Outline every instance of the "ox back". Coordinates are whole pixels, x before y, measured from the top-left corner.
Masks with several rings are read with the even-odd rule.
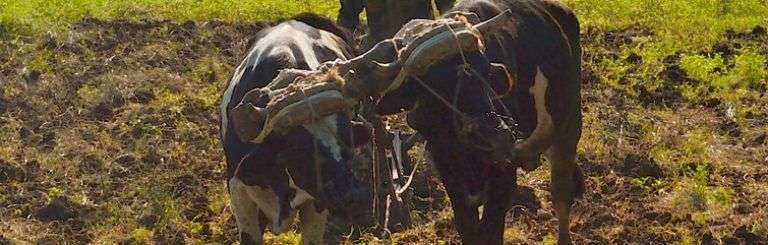
[[[457,11],[474,13],[484,21],[508,9],[513,13],[515,20],[495,35],[486,38],[486,57],[490,63],[503,64],[509,72],[512,81],[503,81],[513,86],[489,86],[511,88],[497,95],[494,104],[496,111],[516,119],[518,130],[529,136],[514,146],[520,154],[514,159],[528,171],[537,168],[540,155],[544,154],[551,165],[551,173],[553,204],[559,220],[559,243],[570,244],[569,223],[570,204],[583,190],[583,178],[575,162],[576,146],[581,135],[580,68],[581,55],[578,20],[570,10],[557,1],[551,0],[463,0],[448,12]],[[474,150],[471,145],[462,144],[449,129],[443,129],[451,120],[451,111],[439,100],[429,98],[434,96],[420,88],[416,83],[411,82],[385,98],[379,112],[389,113],[399,111],[390,107],[413,107],[408,116],[408,123],[427,138],[432,157],[449,194],[454,212],[454,220],[464,244],[502,244],[505,214],[509,207],[510,199],[516,187],[516,172],[497,168],[489,163],[482,151]],[[461,64],[461,56],[435,66],[421,78],[431,84],[445,83],[455,76],[457,65]],[[479,217],[478,205],[484,205],[482,217]],[[484,86],[480,81],[474,86]]]
[[[346,179],[352,176],[346,165],[353,157],[345,147],[349,145],[350,119],[344,114],[334,115],[312,124],[290,130],[284,134],[268,137],[263,143],[257,144],[242,141],[237,137],[227,113],[238,104],[248,91],[266,86],[277,76],[280,70],[289,68],[313,70],[323,62],[339,59],[346,59],[353,54],[353,50],[347,43],[351,41],[346,33],[324,18],[309,14],[304,14],[295,18],[264,29],[257,34],[254,44],[243,61],[237,68],[224,93],[221,104],[221,137],[226,157],[228,186],[242,244],[262,243],[263,231],[268,225],[273,233],[280,233],[288,230],[298,211],[300,218],[303,243],[321,243],[329,207],[322,206],[337,193],[322,193],[324,183],[318,176],[345,181],[342,185],[355,185],[354,181]]]

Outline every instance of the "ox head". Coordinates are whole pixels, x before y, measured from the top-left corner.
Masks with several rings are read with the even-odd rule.
[[[409,113],[409,124],[429,137],[428,132],[445,140],[450,140],[449,144],[455,144],[455,140],[470,148],[482,151],[489,161],[506,162],[510,157],[513,141],[513,121],[501,115],[509,115],[501,105],[494,102],[499,97],[507,94],[512,85],[512,78],[505,64],[492,62],[485,56],[485,51],[481,45],[478,49],[465,50],[461,52],[448,52],[436,50],[429,50],[425,52],[444,53],[439,59],[421,64],[420,72],[411,75],[409,79],[410,89],[418,89],[419,101],[415,109]],[[452,13],[447,15],[474,23],[480,22],[476,15],[469,13]],[[499,24],[492,30],[498,30],[504,27],[506,12],[486,22]],[[396,36],[409,36],[411,31],[419,27],[418,23],[409,23],[416,28],[404,27]],[[482,40],[488,40],[493,33],[489,31],[480,31],[478,40],[482,46]]]
[[[277,86],[257,92],[257,96],[269,101],[266,106],[250,106],[241,114],[254,124],[253,132],[244,134],[246,139],[253,139],[257,142],[261,141],[271,133],[283,131],[292,126],[314,122],[330,114],[348,110],[363,100],[378,100],[389,92],[400,89],[405,82],[419,82],[433,99],[424,99],[439,102],[439,106],[451,109],[448,114],[456,126],[451,132],[461,141],[490,152],[508,150],[511,139],[503,122],[494,112],[492,100],[494,80],[502,80],[504,84],[510,79],[503,65],[490,63],[485,57],[483,41],[485,36],[491,35],[506,26],[513,16],[507,11],[483,22],[479,22],[477,17],[471,14],[456,14],[457,18],[448,18],[437,20],[415,20],[405,25],[395,37],[380,42],[364,54],[349,60],[328,62],[315,71],[284,71],[277,77],[275,84],[292,84],[287,86]]]
[[[275,133],[269,134],[259,140],[255,148],[240,164],[237,174],[255,176],[251,178],[241,176],[241,179],[252,179],[252,185],[268,187],[280,198],[280,215],[306,200],[309,196],[315,200],[316,208],[329,210],[331,215],[356,224],[365,224],[369,222],[365,217],[369,217],[371,196],[369,186],[358,179],[354,173],[353,168],[361,164],[362,159],[358,154],[363,146],[370,141],[370,127],[355,120],[347,111],[325,114],[309,122],[282,127]],[[239,104],[229,112],[233,126],[233,130],[240,140],[244,142],[253,141],[265,119],[259,117],[260,113],[265,113],[269,95],[267,91],[290,84],[280,84],[285,76],[293,76],[301,73],[296,70],[287,70],[265,88],[250,90],[243,98]],[[281,216],[279,220],[291,218]]]

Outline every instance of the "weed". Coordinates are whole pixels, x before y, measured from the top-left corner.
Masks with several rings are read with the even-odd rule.
[[[198,101],[203,105],[204,109],[211,109],[215,108],[219,100],[218,94],[219,90],[218,86],[215,84],[211,84],[203,88],[198,90],[194,98]]]
[[[77,92],[78,98],[81,100],[83,104],[91,106],[94,106],[99,103],[99,102],[101,98],[101,94],[98,88],[95,87],[90,85],[85,85],[81,87],[77,90]]]
[[[163,89],[156,92],[154,100],[150,102],[150,106],[158,108],[163,108],[175,113],[181,113],[182,108],[184,103],[183,97],[180,93],[172,91],[168,89]]]
[[[744,49],[739,51],[732,64],[726,63],[720,55],[716,55],[712,58],[701,55],[684,55],[681,59],[681,66],[685,70],[689,77],[697,81],[697,84],[686,84],[683,88],[685,97],[692,101],[703,101],[711,97],[718,99],[727,103],[731,106],[736,106],[740,104],[740,99],[750,96],[749,89],[758,89],[766,86],[768,70],[764,65],[766,61],[765,57],[756,54],[752,51]],[[743,121],[743,113],[736,113],[735,118],[739,121]],[[709,90],[714,92],[710,95]],[[740,105],[737,109],[741,109]]]
[[[269,232],[265,232],[264,239],[265,243],[270,244],[298,244],[300,240],[300,235],[294,231],[288,231],[279,235],[275,235]]]
[[[557,240],[555,236],[551,234],[548,234],[541,239],[543,239],[542,242],[543,245],[553,245],[557,244]]]
[[[203,229],[203,225],[201,223],[195,222],[189,222],[188,224],[188,228],[192,234],[199,234],[201,233]]]
[[[695,224],[702,225],[713,219],[725,216],[730,210],[734,193],[732,189],[725,187],[714,187],[707,185],[707,171],[702,167],[697,167],[690,177],[678,182],[669,195],[667,202],[667,206],[674,216],[681,218],[689,217]]]
[[[740,88],[759,89],[757,88],[768,86],[768,69],[765,68],[768,61],[765,56],[760,55],[751,50],[746,49],[739,52],[742,53],[735,57],[735,66],[731,72],[737,77],[738,82],[736,86]]]
[[[48,191],[47,196],[46,196],[49,203],[54,199],[62,195],[62,191],[60,188],[54,187],[52,187],[48,189]]]
[[[51,72],[50,62],[53,58],[51,51],[45,50],[37,52],[35,56],[29,61],[26,68],[30,70],[30,72],[36,72],[42,74]]]
[[[503,234],[504,240],[505,241],[513,241],[522,242],[524,241],[529,242],[529,234],[523,230],[518,227],[514,226],[516,227],[510,227],[505,229]]]
[[[718,54],[711,58],[706,57],[702,55],[683,55],[680,60],[681,66],[686,72],[687,75],[691,78],[700,81],[711,81],[715,80],[715,77],[720,74],[724,66],[724,62],[721,56]]]
[[[700,128],[691,130],[687,133],[685,141],[682,144],[680,149],[684,155],[688,159],[694,160],[703,159],[707,159],[707,156],[709,145],[711,145],[709,141],[709,132],[705,129]]]
[[[683,245],[693,245],[698,244],[697,240],[696,239],[690,230],[685,227],[680,226],[676,226],[671,229],[680,236],[680,240],[676,244]]]
[[[663,187],[667,185],[664,180],[646,176],[647,177],[637,177],[630,179],[630,183],[636,186],[643,188],[645,191],[649,192],[666,193],[666,189]]]
[[[138,229],[134,229],[131,233],[131,237],[136,243],[141,244],[149,244],[151,243],[151,239],[153,235],[153,232],[149,230],[142,228],[136,228]]]

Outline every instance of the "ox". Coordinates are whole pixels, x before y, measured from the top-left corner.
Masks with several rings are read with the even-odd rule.
[[[510,198],[516,184],[516,171],[497,165],[505,159],[529,172],[539,166],[539,157],[543,153],[551,166],[551,190],[554,210],[559,222],[558,244],[570,244],[569,221],[571,203],[584,192],[583,176],[575,161],[576,151],[582,128],[580,92],[581,88],[580,73],[581,53],[578,20],[570,10],[557,1],[547,0],[463,0],[449,12],[473,13],[481,20],[486,20],[506,10],[510,10],[513,16],[512,20],[494,35],[484,37],[487,50],[483,55],[473,53],[447,58],[430,67],[416,78],[424,82],[410,82],[381,101],[380,108],[393,108],[386,104],[403,105],[402,109],[409,109],[408,123],[426,138],[433,158],[451,199],[456,225],[464,244],[499,244],[503,242],[504,221]],[[505,139],[493,129],[504,128],[504,116],[513,118],[517,132],[515,139]],[[467,64],[478,72],[462,72],[460,68]],[[438,97],[457,98],[448,104]],[[484,205],[481,217],[478,212],[478,205]],[[459,121],[455,126],[448,123],[435,123]],[[451,106],[457,107],[461,113],[451,110]],[[500,119],[485,115],[503,115]]]
[[[353,147],[365,141],[367,129],[352,121],[347,113],[338,113],[324,117],[315,122],[290,128],[279,134],[274,134],[255,144],[246,138],[253,122],[247,115],[250,108],[266,105],[258,95],[263,88],[277,85],[271,82],[281,72],[293,69],[312,70],[325,61],[349,58],[353,53],[353,48],[348,45],[351,40],[347,33],[328,20],[312,14],[303,14],[296,17],[260,31],[256,36],[255,42],[245,58],[237,68],[223,96],[221,104],[221,138],[226,156],[228,185],[232,208],[237,222],[241,244],[261,244],[264,229],[268,226],[273,233],[281,233],[289,229],[298,212],[299,213],[302,244],[322,244],[328,215],[342,215],[346,220],[369,216],[365,211],[370,209],[364,200],[370,199],[368,192],[353,176],[350,166],[354,161]]]
[[[570,10],[556,1],[544,0],[464,0],[437,20],[417,20],[409,22],[391,39],[384,40],[365,53],[347,61],[337,61],[325,64],[319,73],[338,72],[341,80],[331,85],[321,83],[316,87],[330,87],[341,92],[336,94],[322,92],[282,111],[286,115],[307,115],[308,104],[323,105],[322,111],[326,113],[349,109],[353,103],[344,103],[349,99],[363,101],[373,99],[378,105],[378,113],[386,114],[403,110],[408,110],[408,123],[427,139],[429,150],[451,200],[456,225],[463,242],[467,244],[502,244],[505,215],[516,186],[516,169],[520,167],[528,171],[538,168],[542,153],[551,164],[551,189],[553,204],[559,223],[558,240],[560,244],[571,244],[569,229],[570,205],[584,190],[583,175],[575,162],[576,148],[581,135],[580,62],[581,56],[578,20]],[[290,122],[290,116],[272,118],[268,126],[280,122]],[[261,112],[256,118],[264,118],[271,114]],[[273,129],[258,126],[267,132]]]

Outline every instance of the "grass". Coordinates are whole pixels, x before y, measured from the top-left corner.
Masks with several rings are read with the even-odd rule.
[[[638,25],[651,28],[658,34],[654,41],[663,43],[659,48],[663,50],[696,50],[708,47],[721,38],[724,31],[728,29],[733,29],[739,31],[749,30],[758,24],[765,24],[768,20],[768,4],[761,0],[691,0],[675,1],[653,0],[566,0],[565,2],[575,10],[584,26],[602,29],[619,29],[631,25]]]
[[[335,16],[338,6],[338,1],[308,0],[252,1],[220,0],[55,0],[51,1],[41,0],[0,0],[0,36],[15,37],[22,37],[34,35],[48,31],[60,32],[66,30],[69,25],[86,17],[106,20],[121,19],[133,20],[148,19],[166,19],[180,21],[208,21],[214,19],[233,22],[247,22],[270,21],[308,11],[327,16]]]
[[[272,21],[306,11],[335,17],[338,1],[129,0],[0,0],[0,139],[0,217],[0,235],[32,240],[107,243],[190,243],[231,242],[237,237],[222,177],[224,166],[218,138],[218,101],[226,81],[247,47],[249,24]],[[579,225],[573,228],[578,237],[608,243],[618,238],[638,242],[698,244],[706,233],[718,239],[730,239],[740,225],[759,236],[768,237],[768,217],[763,200],[768,193],[768,171],[762,163],[768,156],[764,133],[768,128],[765,91],[768,85],[768,40],[749,37],[758,26],[768,27],[768,2],[761,0],[638,0],[566,0],[580,18],[583,27],[585,71],[595,76],[584,82],[584,130],[578,157],[589,178],[586,199],[574,209]],[[532,186],[543,205],[544,211],[517,213],[504,234],[510,241],[554,243],[556,231],[547,204],[547,165],[538,171],[521,177],[521,183]],[[417,213],[423,216],[415,228],[392,235],[391,241],[363,233],[360,243],[376,241],[438,243],[455,243],[456,233],[449,230],[450,206],[446,198],[437,198]],[[81,214],[73,221],[45,223],[34,218],[34,211],[60,195],[82,207]],[[90,29],[74,30],[70,27],[84,18],[114,21],[172,20],[160,27],[110,28],[125,27],[113,22]],[[277,236],[267,235],[267,242],[275,244],[294,243],[300,238],[296,231]],[[187,21],[197,22],[182,39],[172,29]],[[48,31],[67,48],[49,47],[44,39]],[[134,33],[111,47],[106,44],[119,32]],[[215,19],[228,22],[217,29],[201,24]]]

